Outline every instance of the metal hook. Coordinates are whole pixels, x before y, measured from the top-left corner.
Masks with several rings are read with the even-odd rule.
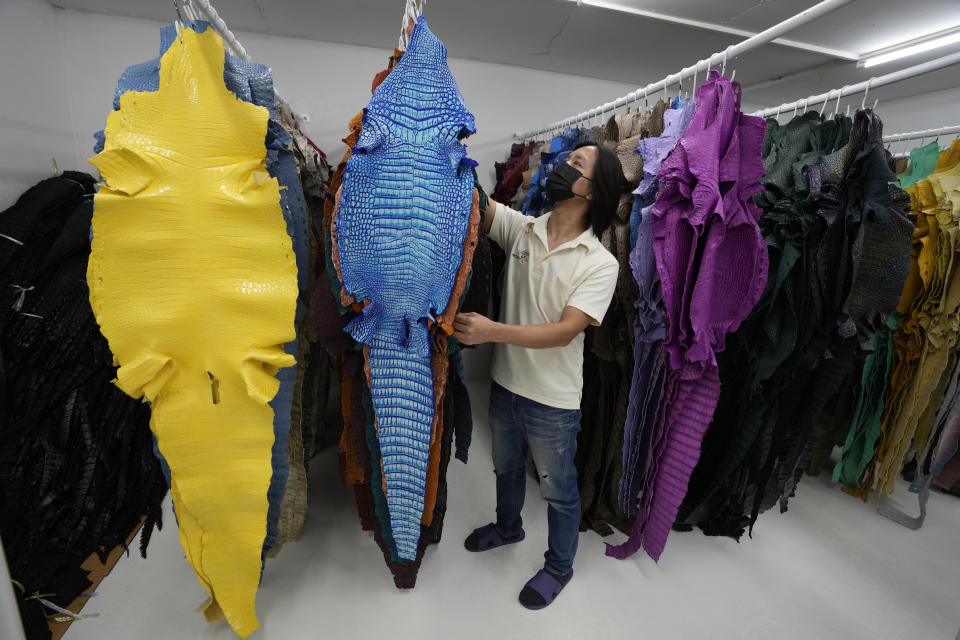
[[[838,92],[837,102],[833,114],[834,119],[839,111],[840,102],[847,85],[844,85]]]
[[[847,104],[846,109],[845,116],[849,118],[850,110],[850,104]]]
[[[829,99],[829,91],[828,91],[824,100],[824,102],[819,113],[820,116],[822,117],[828,101]]]
[[[730,47],[728,46],[723,52],[722,65],[721,70],[721,74],[725,76],[726,74],[727,59],[728,53]]]
[[[873,79],[871,76],[866,82],[864,94],[861,105],[861,109],[865,109],[866,107],[865,105],[867,96],[869,91],[871,83]]]
[[[174,23],[178,39],[182,45],[183,41],[181,31],[181,24],[184,22],[178,0],[173,0],[174,5],[177,19]]]

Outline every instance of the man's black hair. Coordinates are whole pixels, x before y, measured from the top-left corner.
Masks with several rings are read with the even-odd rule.
[[[591,146],[598,150],[598,155],[593,171],[593,176],[591,180],[592,192],[588,214],[589,223],[596,237],[600,238],[602,234],[610,225],[616,212],[625,181],[621,164],[617,155],[607,147],[592,141],[579,142],[575,149]]]

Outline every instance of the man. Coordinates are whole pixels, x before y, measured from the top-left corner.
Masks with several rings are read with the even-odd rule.
[[[605,147],[583,142],[554,170],[546,182],[546,195],[556,205],[552,211],[534,219],[491,200],[485,211],[484,224],[489,236],[507,252],[500,323],[474,313],[459,314],[455,321],[455,337],[466,345],[494,341],[489,419],[492,431],[497,500],[497,521],[477,529],[464,541],[467,550],[477,552],[524,540],[521,513],[525,495],[525,465],[529,449],[539,474],[541,495],[548,503],[548,545],[544,567],[524,587],[519,596],[522,605],[533,610],[549,605],[573,576],[572,566],[578,542],[581,511],[574,458],[580,423],[580,402],[582,393],[584,328],[599,325],[613,296],[619,269],[617,261],[598,241],[615,214],[624,178],[618,157]]]

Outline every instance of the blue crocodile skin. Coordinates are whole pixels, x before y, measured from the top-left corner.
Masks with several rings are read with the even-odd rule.
[[[296,257],[300,294],[298,298],[295,320],[298,329],[305,313],[308,296],[308,265],[309,255],[306,205],[293,154],[289,147],[291,138],[277,120],[272,75],[268,67],[259,63],[249,62],[225,53],[224,79],[226,87],[244,101],[268,108],[270,115],[265,142],[268,172],[281,184],[281,206]],[[289,474],[289,467],[286,453],[297,368],[285,367],[276,375],[281,385],[270,405],[274,412],[275,441],[272,450],[272,475],[268,495],[269,504],[264,552],[271,550],[276,542],[283,498]],[[148,61],[128,67],[120,77],[114,94],[113,109],[118,111],[120,98],[127,91],[150,92],[159,90],[160,58],[177,38],[176,27],[172,23],[161,28],[160,56]],[[201,33],[210,27],[206,21],[186,22],[182,27]],[[154,449],[169,484],[169,470],[155,444]],[[96,140],[95,153],[103,150],[104,139],[101,131],[94,134]],[[287,353],[297,357],[297,341],[293,340],[284,346]]]
[[[475,131],[473,115],[468,111],[446,63],[446,50],[420,17],[403,58],[375,92],[364,114],[361,133],[345,171],[336,222],[338,247],[344,288],[357,299],[371,302],[345,329],[355,340],[369,346],[372,402],[375,410],[392,533],[400,559],[414,560],[420,535],[434,406],[428,323],[446,308],[462,258],[462,248],[472,204],[473,176],[460,139]]]

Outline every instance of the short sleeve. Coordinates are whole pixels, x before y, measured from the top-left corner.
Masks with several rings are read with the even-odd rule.
[[[495,216],[488,236],[502,248],[507,251],[512,247],[516,239],[522,231],[527,223],[531,218],[500,203],[496,203]]]
[[[603,319],[614,294],[619,273],[619,264],[615,261],[605,263],[592,271],[571,294],[566,306],[575,308],[590,316],[592,325],[599,326]]]

